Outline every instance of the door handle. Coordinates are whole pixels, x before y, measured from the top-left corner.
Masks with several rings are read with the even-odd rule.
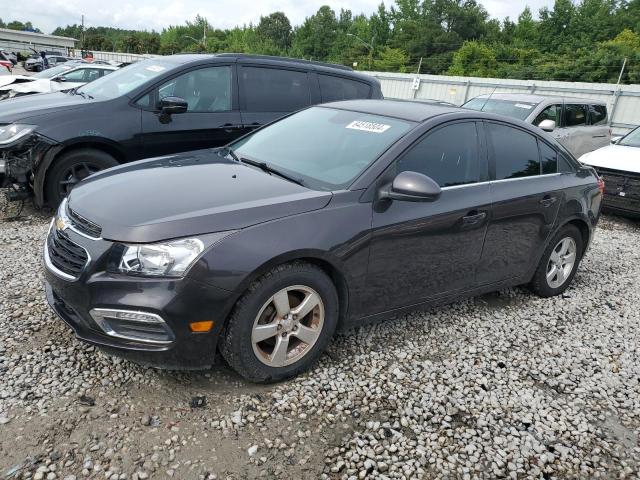
[[[486,212],[482,212],[472,211],[467,215],[462,218],[464,226],[465,225],[472,225],[476,224],[482,220],[487,216]]]
[[[557,200],[557,198],[553,196],[549,196],[547,195],[539,202],[542,206],[546,208],[552,206]]]
[[[605,138],[608,136],[606,135],[602,134],[604,135],[595,135],[591,137],[593,138]]]

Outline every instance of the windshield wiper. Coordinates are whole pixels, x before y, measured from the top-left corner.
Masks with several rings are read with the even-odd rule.
[[[234,150],[230,147],[224,147],[223,146],[222,151],[226,152],[224,156],[228,155],[232,157],[236,162],[241,163],[241,161],[239,157],[235,154]]]
[[[81,96],[85,99],[94,99],[94,97],[90,95],[76,89],[71,91],[74,93],[72,94]]]
[[[257,161],[245,158],[240,158],[239,161],[243,163],[257,167],[266,172],[270,174],[274,174],[289,181],[297,184],[301,186],[306,187],[303,181],[299,179],[285,173],[269,165],[265,162]]]

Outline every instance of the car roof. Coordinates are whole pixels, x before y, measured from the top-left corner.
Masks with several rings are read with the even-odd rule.
[[[204,62],[217,59],[227,59],[232,61],[247,60],[265,61],[272,63],[286,65],[294,65],[303,66],[307,69],[351,77],[370,84],[374,84],[378,82],[375,77],[354,71],[351,67],[323,62],[284,57],[261,55],[230,53],[206,54],[183,53],[174,55],[158,57],[159,61],[172,63],[178,65]]]
[[[368,114],[392,117],[413,122],[422,122],[430,118],[447,113],[459,112],[463,109],[453,106],[446,106],[434,103],[417,102],[405,100],[394,100],[387,99],[383,100],[351,100],[327,103],[319,106],[354,111]]]
[[[481,98],[485,99],[490,97],[493,99],[512,101],[522,101],[531,103],[554,102],[562,102],[571,103],[576,102],[592,104],[599,104],[606,105],[606,102],[599,100],[575,97],[551,96],[535,94],[521,93],[494,93],[490,94],[484,94],[473,98]]]
[[[115,66],[102,64],[94,64],[90,63],[86,62],[88,63],[78,63],[72,66],[71,69],[76,70],[74,69],[85,68],[99,69],[110,70],[117,70],[120,68]]]

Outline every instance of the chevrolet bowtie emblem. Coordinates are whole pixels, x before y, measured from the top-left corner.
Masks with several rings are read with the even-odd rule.
[[[57,219],[56,217],[55,225],[57,230],[63,230],[67,228],[67,226],[62,218],[58,217]]]

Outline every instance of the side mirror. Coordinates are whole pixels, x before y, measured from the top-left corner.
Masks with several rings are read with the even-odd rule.
[[[54,81],[59,82],[65,82],[67,81],[66,77],[62,76],[58,77],[57,77],[53,79]]]
[[[159,106],[161,113],[170,115],[171,114],[179,114],[187,112],[188,108],[188,104],[187,101],[179,97],[166,97],[159,101]]]
[[[548,119],[541,121],[538,127],[540,128],[544,131],[549,132],[553,132],[556,128],[556,122],[552,120]]]
[[[440,187],[434,180],[427,176],[417,172],[410,171],[406,171],[398,174],[390,185],[380,191],[379,198],[382,199],[386,198],[394,200],[420,202],[425,201],[434,201],[439,197],[442,191]]]

